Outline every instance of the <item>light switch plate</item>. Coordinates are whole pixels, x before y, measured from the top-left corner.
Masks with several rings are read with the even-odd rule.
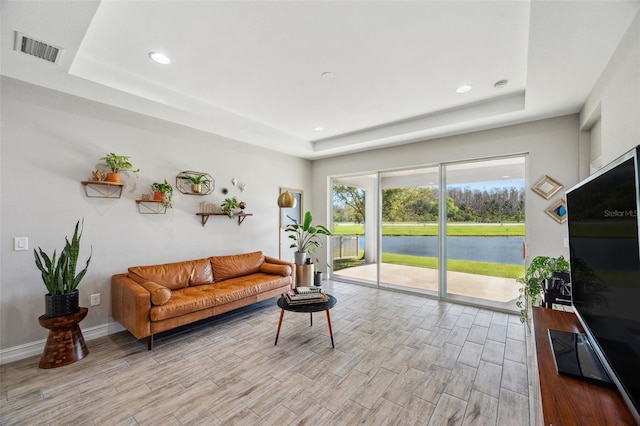
[[[100,305],[101,301],[100,293],[96,293],[98,294],[91,294],[90,299],[90,304],[91,306],[95,306]]]
[[[14,251],[27,251],[28,249],[28,237],[15,237],[14,240]]]

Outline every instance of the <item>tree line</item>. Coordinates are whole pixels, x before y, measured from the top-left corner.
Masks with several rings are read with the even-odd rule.
[[[450,187],[447,192],[447,220],[455,222],[478,222],[485,223],[524,222],[525,212],[525,195],[524,188],[508,187],[503,188],[497,187],[489,189],[472,189],[468,187]],[[387,222],[413,222],[424,223],[437,221],[439,211],[438,190],[433,188],[394,188],[382,190],[382,221]],[[341,185],[336,185],[333,192],[333,213],[335,222],[348,222],[363,223],[365,216],[365,192],[357,188]]]

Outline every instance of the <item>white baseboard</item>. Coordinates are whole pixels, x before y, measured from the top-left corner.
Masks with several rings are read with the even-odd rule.
[[[43,339],[37,341],[0,350],[0,365],[2,365],[33,356],[41,354],[44,348],[47,339]],[[106,336],[124,330],[124,329],[120,324],[113,322],[89,328],[82,328],[82,335],[87,342],[97,338]]]

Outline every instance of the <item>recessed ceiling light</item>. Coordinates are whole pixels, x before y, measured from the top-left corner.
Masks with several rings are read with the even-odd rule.
[[[504,179],[506,179],[510,177],[509,175],[505,175],[501,177]]]
[[[461,85],[463,86],[459,86],[456,90],[456,92],[460,94],[469,92],[472,88],[472,86],[468,85]]]
[[[494,85],[494,88],[497,89],[501,89],[505,88],[508,84],[508,80],[506,79],[505,79],[497,81]]]
[[[149,52],[149,57],[154,61],[160,64],[167,65],[171,63],[171,61],[169,57],[162,53],[158,52]]]
[[[324,127],[320,126],[316,126],[315,128],[314,126],[314,130],[318,132],[324,131],[325,130]]]

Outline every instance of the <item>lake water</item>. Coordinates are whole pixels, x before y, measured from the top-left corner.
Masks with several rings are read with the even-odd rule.
[[[480,237],[466,236],[464,237],[447,237],[447,250],[449,259],[482,261],[496,263],[525,265],[522,256],[522,247],[525,237]],[[438,257],[438,237],[432,236],[384,236],[382,240],[382,252],[429,257]],[[364,249],[364,237],[359,237],[359,243],[360,249]]]

